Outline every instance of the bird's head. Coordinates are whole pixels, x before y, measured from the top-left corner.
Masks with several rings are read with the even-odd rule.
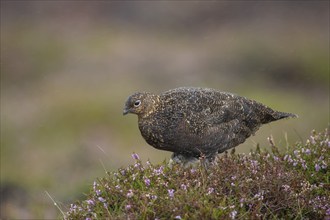
[[[123,115],[125,115],[129,113],[132,113],[138,115],[139,119],[140,117],[142,118],[147,116],[154,112],[158,102],[158,96],[150,93],[142,92],[138,92],[128,97],[128,98],[125,104],[124,110],[123,111]]]

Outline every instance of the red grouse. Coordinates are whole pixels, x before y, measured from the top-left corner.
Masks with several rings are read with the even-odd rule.
[[[173,160],[186,162],[204,156],[208,161],[212,161],[218,153],[221,153],[242,143],[250,136],[254,134],[259,128],[263,124],[289,117],[298,117],[294,114],[276,111],[256,101],[245,98],[237,95],[208,88],[187,88],[183,87],[167,91],[158,95],[145,92],[139,92],[130,96],[126,102],[124,109],[123,114],[132,113],[138,115],[138,125],[141,133],[146,142],[157,149],[169,151],[174,153],[172,157]]]

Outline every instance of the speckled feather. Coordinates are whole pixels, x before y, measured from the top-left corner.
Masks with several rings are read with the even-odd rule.
[[[174,152],[175,155],[182,155],[186,157],[193,157],[197,158],[202,155],[211,160],[219,153],[243,143],[246,139],[257,131],[261,125],[284,118],[297,116],[293,114],[275,111],[268,107],[255,101],[233,94],[205,88],[178,88],[167,91],[159,95],[148,93],[136,93],[130,96],[127,101],[124,110],[124,114],[133,113],[138,115],[138,124],[141,134],[148,144],[158,149]]]

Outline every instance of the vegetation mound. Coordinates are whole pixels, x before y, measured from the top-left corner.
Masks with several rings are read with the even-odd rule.
[[[226,153],[218,158],[214,165],[206,169],[200,165],[187,168],[177,165],[170,168],[165,160],[162,164],[155,165],[147,161],[144,165],[136,153],[131,156],[136,160],[134,164],[114,172],[108,172],[107,177],[96,180],[86,196],[86,200],[77,202],[71,205],[67,213],[64,213],[63,219],[194,219],[277,219],[281,218],[290,219],[330,219],[330,147],[329,130],[320,133],[313,132],[305,143],[297,143],[289,147],[281,153],[270,138],[272,152],[262,151],[258,148],[248,154]]]

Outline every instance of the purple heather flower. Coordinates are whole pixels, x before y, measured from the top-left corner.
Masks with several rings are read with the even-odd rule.
[[[283,190],[286,191],[286,192],[290,190],[290,186],[288,185],[283,185],[281,186],[285,189]]]
[[[72,204],[70,206],[70,212],[75,212],[78,210],[76,210],[78,207],[76,205]]]
[[[121,175],[125,176],[126,174],[126,170],[120,170]]]
[[[207,194],[209,195],[213,193],[214,192],[214,188],[213,187],[209,187],[211,188],[208,188],[208,190]]]
[[[94,201],[90,199],[86,201],[88,205],[95,205]]]
[[[131,204],[130,206],[129,204],[125,206],[126,211],[127,210],[131,209]]]
[[[258,167],[258,161],[256,160],[251,160],[251,164],[254,168]]]
[[[99,190],[96,188],[98,184],[97,184],[95,180],[93,184],[93,189],[98,197],[101,193],[101,190]]]
[[[250,168],[253,174],[256,174],[258,170],[258,164],[259,164],[257,160],[250,160]]]
[[[320,164],[315,164],[315,171],[317,172],[322,168],[318,165]]]
[[[231,219],[235,219],[236,215],[237,215],[237,211],[235,210],[233,210],[229,215],[229,216]]]
[[[168,189],[168,191],[169,197],[173,198],[174,196],[174,191],[176,190],[172,189]]]
[[[135,163],[134,166],[135,168],[140,167],[141,164],[139,163]]]
[[[242,198],[240,200],[240,207],[243,207],[245,200],[246,199]]]
[[[165,182],[161,184],[164,185],[162,186],[168,187],[168,182]]]
[[[306,170],[307,168],[307,166],[304,161],[302,164],[303,169]]]
[[[305,154],[310,155],[311,153],[310,149],[306,149],[305,152]]]
[[[316,144],[315,138],[312,136],[310,136],[311,143],[314,145],[315,144]]]
[[[159,169],[154,169],[154,172],[157,176],[164,173],[163,172],[164,167],[162,166],[160,166]]]
[[[185,184],[181,184],[181,188],[182,190],[187,191],[187,186]]]
[[[107,202],[106,201],[104,198],[100,197],[98,197],[98,200],[103,203]]]
[[[255,193],[254,198],[258,199],[258,201],[260,201],[264,199],[263,193],[264,194],[263,192],[260,192],[256,194]]]
[[[323,161],[322,162],[321,168],[324,169],[328,168],[327,167],[327,164]]]
[[[151,180],[147,178],[145,179],[144,180],[146,186],[150,186],[151,181],[149,181]]]
[[[330,216],[330,209],[329,207],[326,211],[326,216]],[[329,141],[329,143],[330,143],[330,142]]]
[[[89,217],[85,217],[87,218],[84,220],[93,220]]]
[[[133,159],[138,160],[140,160],[139,156],[137,155],[139,154],[134,153],[131,155]]]
[[[175,219],[182,219],[181,216],[177,215],[179,216],[175,216]]]
[[[134,194],[132,190],[130,189],[126,196],[129,198],[133,197]]]

